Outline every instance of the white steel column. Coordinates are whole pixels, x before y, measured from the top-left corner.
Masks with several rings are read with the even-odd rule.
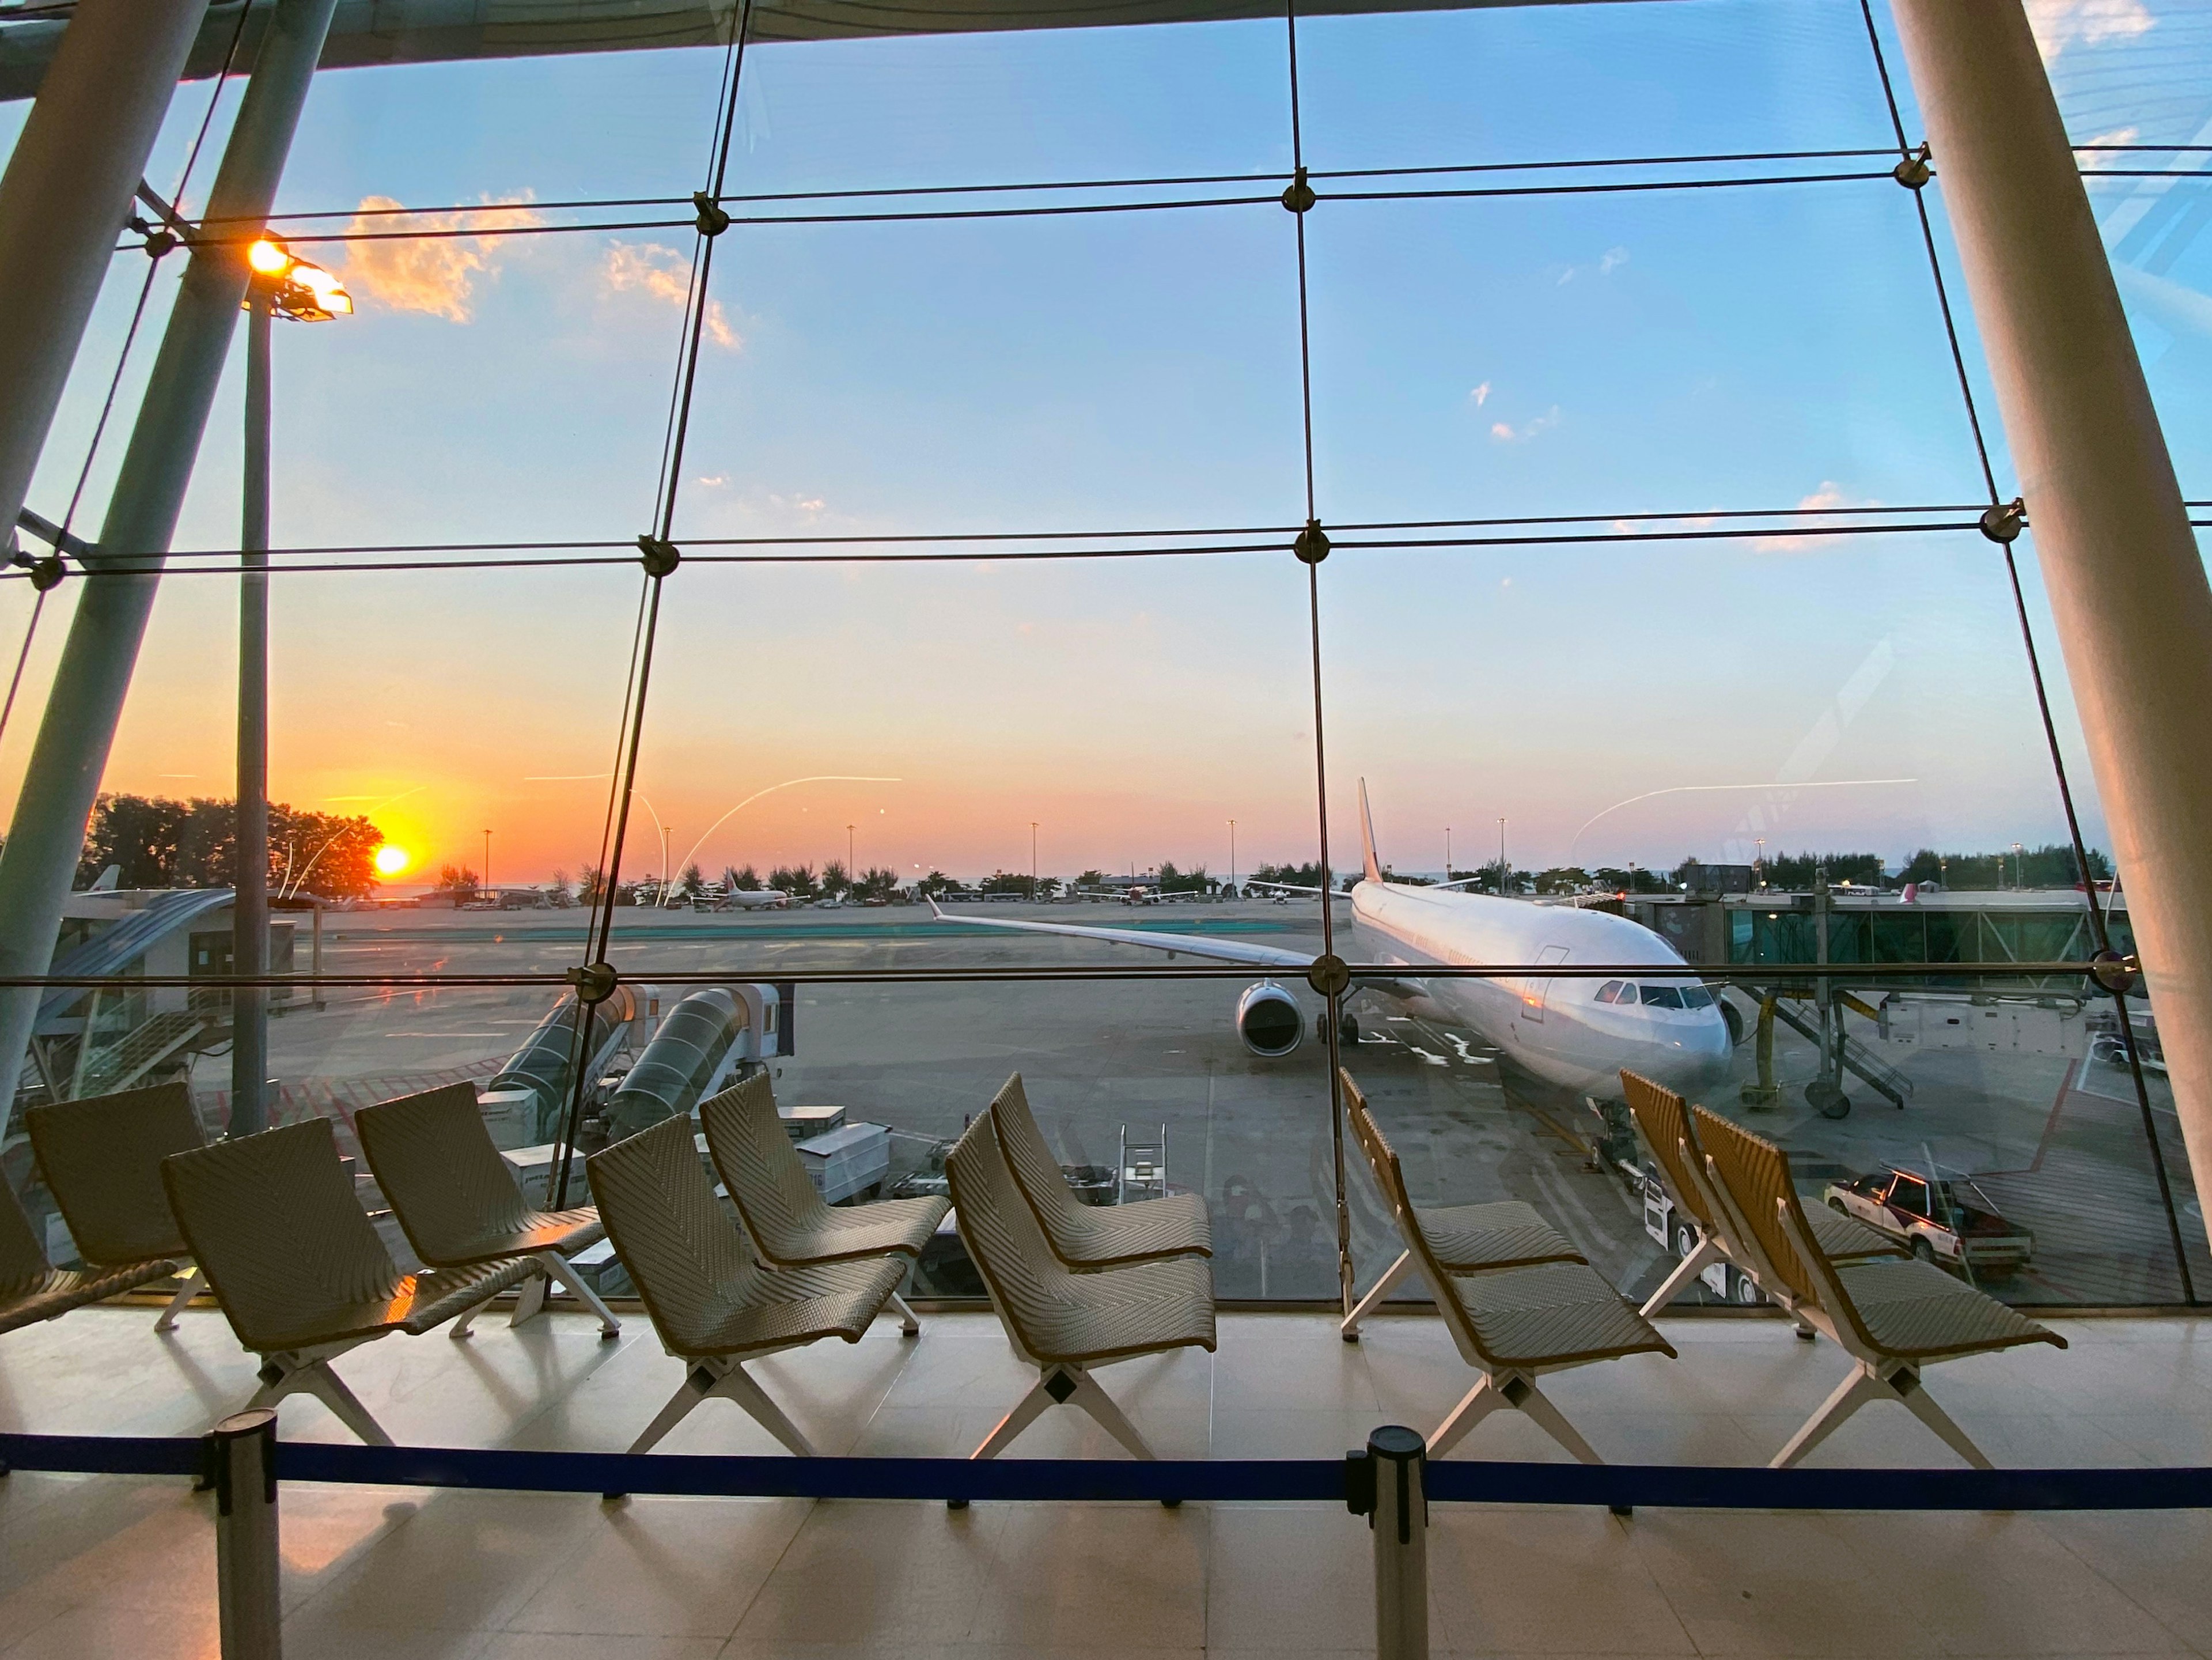
[[[2212,709],[2212,593],[2111,270],[2043,64],[2019,0],[1893,0],[2029,520],[2108,824],[2198,1191],[2212,1195],[2212,769],[2205,764],[2206,719]]]
[[[46,971],[159,581],[248,284],[245,241],[234,240],[196,245],[171,313],[82,587],[0,859],[0,976],[37,976]],[[232,239],[268,215],[337,0],[276,0],[209,199],[207,217],[224,222]],[[0,1123],[9,1116],[36,1013],[37,988],[0,988]],[[127,573],[100,574],[104,562],[130,560]]]
[[[79,0],[0,181],[0,544],[15,526],[74,359],[179,73],[206,10],[207,1]]]

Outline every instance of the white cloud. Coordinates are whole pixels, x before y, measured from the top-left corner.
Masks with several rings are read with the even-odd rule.
[[[341,274],[357,301],[364,300],[394,310],[422,312],[458,324],[470,321],[476,278],[496,277],[494,253],[504,238],[491,234],[359,240],[349,244]],[[389,197],[372,195],[362,198],[347,234],[360,237],[403,230],[449,232],[471,228],[490,221],[493,231],[543,224],[542,216],[526,206],[527,194],[498,202],[486,198],[485,209],[401,216],[392,211],[403,205]]]
[[[2104,147],[2124,147],[2134,143],[2140,136],[2140,129],[2133,125],[2092,137],[2081,148],[2089,153],[2082,156],[2081,165],[2085,171],[2122,165],[2124,157],[2099,153]]]
[[[2026,0],[2026,9],[2040,52],[2046,63],[2054,61],[2068,48],[2077,44],[2090,46],[2139,37],[2154,26],[2156,21],[2142,0]]]
[[[696,481],[700,486],[707,488],[715,488],[726,485],[729,480],[726,473],[710,476],[700,476]]]
[[[609,292],[633,292],[683,310],[690,302],[692,277],[692,263],[675,250],[654,243],[630,244],[617,242],[610,245],[601,276]],[[708,299],[703,319],[705,338],[725,350],[738,350],[742,343],[729,324],[720,301]]]
[[[1882,504],[1874,498],[1851,498],[1836,481],[1826,480],[1814,490],[1800,498],[1796,505],[1798,510],[1812,514],[1878,507]],[[1832,545],[1843,539],[1840,534],[1765,536],[1753,542],[1754,550],[1765,552],[1800,551]]]
[[[1628,263],[1630,255],[1624,246],[1615,246],[1607,251],[1600,258],[1598,269],[1601,275],[1608,275],[1615,269]]]
[[[1486,380],[1471,390],[1469,396],[1477,407],[1480,407],[1486,403],[1492,390],[1491,383]]]
[[[1534,417],[1517,429],[1504,422],[1494,423],[1491,429],[1491,435],[1494,440],[1503,442],[1522,441],[1534,437],[1560,423],[1562,417],[1559,407],[1555,405],[1543,414]]]

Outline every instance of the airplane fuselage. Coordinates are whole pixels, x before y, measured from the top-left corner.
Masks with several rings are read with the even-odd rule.
[[[1692,1095],[1725,1074],[1732,1046],[1724,1018],[1699,979],[1662,938],[1638,923],[1606,912],[1364,879],[1352,895],[1352,960],[1403,966],[1439,1018],[1469,1027],[1517,1067],[1547,1081],[1602,1098],[1619,1098],[1623,1067]],[[1610,976],[1422,977],[1422,965],[1504,966],[1619,966],[1626,971]]]

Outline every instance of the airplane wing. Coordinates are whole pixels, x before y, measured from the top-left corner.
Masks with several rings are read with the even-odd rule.
[[[1106,928],[1069,924],[1027,921],[944,912],[932,898],[929,903],[936,919],[999,929],[1088,939],[1250,965],[1263,969],[1303,975],[1314,961],[1313,954],[1229,939],[1206,938],[1151,930]]]

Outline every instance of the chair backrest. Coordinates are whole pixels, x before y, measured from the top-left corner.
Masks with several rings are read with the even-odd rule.
[[[1830,1300],[1825,1293],[1833,1275],[1819,1275],[1794,1243],[1782,1217],[1786,1213],[1793,1219],[1798,1237],[1812,1243],[1784,1151],[1772,1142],[1702,1107],[1694,1108],[1700,1143],[1735,1208],[1739,1212],[1767,1267],[1790,1293],[1825,1308]],[[1838,1317],[1846,1317],[1842,1310],[1829,1310]]]
[[[1635,1121],[1659,1165],[1672,1200],[1707,1234],[1719,1231],[1705,1201],[1704,1183],[1697,1179],[1685,1160],[1701,1160],[1703,1155],[1685,1099],[1674,1091],[1624,1069],[1620,1073],[1627,1104]]]
[[[186,1083],[175,1082],[105,1096],[44,1104],[29,1109],[25,1121],[37,1161],[83,1261],[97,1265],[118,1265],[180,1256],[185,1249],[162,1183],[161,1164],[167,1156],[204,1146],[204,1134]]]
[[[210,1285],[243,1346],[261,1352],[309,1340],[319,1325],[338,1314],[393,1297],[404,1278],[356,1197],[328,1119],[318,1117],[172,1155],[161,1165],[164,1185],[188,1250]]]
[[[355,1128],[370,1169],[416,1254],[429,1264],[452,1263],[478,1254],[484,1238],[515,1232],[524,1226],[531,1211],[510,1167],[497,1150],[483,1122],[473,1084],[463,1083],[393,1099],[362,1109],[356,1115]]]
[[[18,1196],[5,1179],[0,1179],[0,1298],[19,1298],[41,1289],[52,1269]]]
[[[699,1116],[714,1164],[750,1233],[771,1260],[805,1255],[803,1239],[829,1208],[810,1177],[775,1110],[771,1079],[765,1071],[700,1104]]]
[[[1066,1177],[1037,1124],[1028,1103],[1021,1074],[1012,1074],[991,1104],[986,1116],[995,1122],[996,1140],[1015,1185],[1049,1239],[1072,1244],[1069,1236],[1060,1231],[1064,1219],[1072,1219],[1082,1206],[1068,1186]]]
[[[1052,1352],[1043,1335],[1073,1275],[1054,1256],[1032,1207],[1013,1177],[994,1110],[975,1117],[947,1157],[945,1169],[958,1230],[1000,1316],[1018,1345],[1031,1357]]]
[[[744,1302],[763,1273],[743,1234],[720,1204],[699,1158],[689,1116],[679,1114],[592,1155],[586,1161],[588,1180],[607,1233],[666,1348],[681,1356],[709,1353],[713,1328],[734,1303]]]
[[[1409,1197],[1400,1158],[1375,1121],[1363,1092],[1346,1070],[1340,1067],[1339,1076],[1346,1114],[1384,1199],[1394,1213],[1403,1239],[1431,1288],[1438,1310],[1463,1356],[1474,1364],[1489,1367],[1495,1360],[1457,1300],[1449,1275],[1437,1257]]]

